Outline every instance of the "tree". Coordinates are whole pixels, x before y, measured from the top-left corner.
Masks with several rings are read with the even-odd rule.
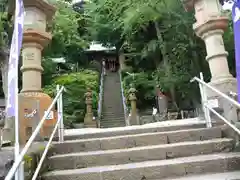
[[[87,24],[86,28],[89,34],[91,40],[99,41],[100,42],[105,45],[110,46],[115,46],[118,51],[121,47],[123,43],[123,39],[121,36],[121,32],[120,19],[116,18],[117,17],[121,15],[121,13],[124,9],[123,4],[124,0],[115,1],[109,0],[96,0],[88,2],[84,6],[84,13]],[[113,10],[115,9],[116,11]]]
[[[89,22],[87,29],[89,30],[92,38],[106,44],[109,43],[116,45],[126,52],[129,57],[127,63],[132,66],[132,71],[137,73],[143,71],[149,75],[152,75],[155,80],[156,85],[160,85],[163,92],[172,94],[170,96],[176,109],[188,107],[199,104],[199,94],[197,85],[189,83],[190,79],[200,73],[198,72],[204,72],[206,80],[210,80],[210,74],[208,65],[205,60],[205,47],[203,41],[197,37],[192,29],[192,25],[195,21],[192,13],[185,12],[180,1],[168,0],[122,0],[118,1],[110,0],[96,0],[87,4],[85,13]],[[234,67],[233,52],[233,48],[232,44],[233,40],[231,28],[225,37],[227,43],[232,45],[227,46],[230,53],[229,60],[231,71]],[[150,82],[146,77],[145,83],[146,85]]]
[[[7,97],[8,75],[8,59],[9,55],[10,43],[12,35],[11,19],[11,15],[8,12],[8,5],[9,5],[7,0],[2,0],[0,3],[0,67],[2,78],[2,86],[5,99],[6,101]]]
[[[88,46],[88,42],[86,40],[79,36],[78,31],[78,22],[82,19],[82,15],[74,11],[70,4],[65,2],[59,1],[55,1],[55,3],[53,3],[57,8],[57,10],[53,19],[53,23],[48,25],[51,27],[49,27],[52,31],[53,36],[52,40],[47,48],[45,48],[44,52],[44,56],[47,57],[64,57],[71,62],[76,61],[81,57],[84,49]]]

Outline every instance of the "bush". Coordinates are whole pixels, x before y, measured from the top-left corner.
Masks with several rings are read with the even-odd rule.
[[[65,124],[71,128],[73,123],[80,123],[84,121],[85,111],[86,106],[85,105],[85,99],[84,95],[86,91],[87,87],[88,87],[92,90],[93,94],[93,110],[95,117],[97,113],[98,102],[99,82],[99,74],[97,71],[87,70],[82,70],[76,73],[65,74],[54,78],[51,85],[48,85],[43,88],[44,92],[48,94],[52,97],[55,95],[56,89],[55,91],[56,87],[57,84],[62,85],[66,88],[67,92],[63,94],[64,118]]]

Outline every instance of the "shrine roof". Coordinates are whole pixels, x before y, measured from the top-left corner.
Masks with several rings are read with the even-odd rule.
[[[92,42],[89,47],[89,48],[84,51],[112,51],[117,49],[114,47],[107,47],[99,43],[93,42]]]

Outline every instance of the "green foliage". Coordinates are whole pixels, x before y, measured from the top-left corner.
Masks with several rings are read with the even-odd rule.
[[[193,105],[198,106],[199,102],[199,92],[197,84],[190,84],[190,79],[195,76],[198,76],[200,72],[204,72],[206,82],[210,80],[210,73],[208,63],[204,60],[206,55],[205,45],[201,39],[196,36],[191,26],[195,21],[194,14],[185,12],[183,7],[181,1],[169,0],[121,0],[117,1],[113,0],[95,0],[88,3],[85,8],[86,20],[91,23],[87,23],[88,34],[92,39],[97,40],[104,44],[111,44],[119,48],[118,50],[124,51],[128,57],[127,64],[132,67],[132,71],[136,73],[134,82],[138,92],[139,106],[144,108],[144,104],[151,104],[149,100],[152,98],[151,102],[154,102],[154,92],[156,86],[160,86],[161,90],[167,94],[172,101],[176,109],[187,108]],[[229,53],[229,65],[231,72],[235,75],[234,49],[232,25],[230,22],[230,27],[225,34],[226,47]],[[125,88],[129,88],[130,82],[134,80],[123,73]]]
[[[116,19],[116,13],[120,15],[121,12],[117,11],[113,11],[113,9],[118,9],[123,1],[124,0],[117,1],[99,0],[96,0],[92,1],[88,1],[84,7],[85,13],[84,11],[84,16],[87,22],[86,29],[88,33],[86,33],[90,36],[89,39],[97,41],[99,41],[105,45],[115,45],[118,49],[120,44],[121,45],[122,40],[121,36],[121,32],[118,19]]]
[[[52,31],[53,36],[52,40],[50,44],[44,51],[44,56],[51,57],[65,57],[68,61],[72,61],[76,62],[80,60],[83,55],[83,49],[87,47],[88,43],[83,38],[79,36],[78,31],[78,23],[83,17],[82,15],[76,12],[72,9],[71,5],[63,1],[56,1],[52,3],[56,6],[57,10],[53,19],[53,22],[49,25]]]
[[[53,62],[50,58],[43,58],[42,61],[42,65],[44,70],[42,76],[43,86],[51,84],[53,79],[56,75],[56,72],[57,64]]]
[[[124,93],[126,98],[128,95],[128,91],[132,85],[137,89],[137,93],[136,94],[138,99],[137,103],[137,107],[140,109],[143,109],[147,107],[151,106],[155,104],[154,99],[155,101],[155,82],[152,76],[147,74],[143,72],[134,74],[134,77],[126,74],[127,73],[123,72],[123,86],[125,90],[126,91]],[[131,102],[127,101],[128,106],[131,104],[129,103]]]
[[[64,116],[65,124],[71,127],[72,123],[76,123],[83,122],[85,113],[85,99],[84,95],[86,91],[87,87],[88,87],[92,90],[93,94],[93,110],[96,116],[97,107],[98,103],[99,79],[99,73],[95,71],[89,70],[80,70],[82,71],[76,73],[64,74],[54,78],[51,85],[48,85],[44,87],[44,92],[48,94],[53,97],[55,93],[56,86],[57,84],[62,85],[66,88],[67,91],[63,94]]]
[[[123,72],[123,81],[126,92],[132,82],[137,89],[138,103],[138,108],[144,108],[155,103],[155,90],[156,86],[160,86],[161,90],[166,93],[173,102],[176,109],[186,108],[193,104],[197,106],[199,102],[199,93],[197,84],[190,84],[189,80],[203,71],[206,80],[210,81],[210,74],[207,62],[205,60],[206,53],[203,41],[197,37],[192,29],[192,25],[195,21],[193,13],[186,13],[183,7],[181,1],[169,0],[96,0],[88,1],[84,6],[84,13],[77,13],[65,2],[71,2],[71,0],[60,1],[54,0],[47,0],[57,6],[57,11],[52,23],[47,25],[52,29],[53,37],[52,41],[44,51],[43,66],[45,70],[43,76],[43,80],[45,87],[45,91],[52,95],[55,90],[56,84],[61,84],[67,86],[68,91],[64,100],[66,115],[68,118],[75,117],[71,121],[78,122],[82,121],[85,107],[83,96],[88,86],[94,90],[94,107],[95,111],[97,107],[98,77],[98,73],[94,71],[84,70],[78,73],[71,73],[58,76],[56,72],[56,64],[49,59],[53,57],[65,57],[67,60],[67,67],[71,63],[77,63],[83,68],[90,68],[94,70],[99,70],[99,64],[95,62],[88,62],[84,53],[89,41],[99,41],[105,45],[114,46],[120,51],[126,53],[128,57],[127,64],[132,67],[127,71],[135,73],[135,79]],[[227,51],[229,52],[229,65],[231,72],[235,75],[234,45],[233,37],[232,22],[230,22],[229,27],[224,36]],[[6,3],[3,3],[3,10],[0,15],[3,19],[7,19],[6,8]],[[0,23],[0,32],[7,31],[2,20]],[[3,44],[1,40],[0,45]]]

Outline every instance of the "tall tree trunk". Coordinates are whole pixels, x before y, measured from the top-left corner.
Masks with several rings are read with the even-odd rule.
[[[191,68],[197,70],[195,71],[199,72],[201,71],[199,63],[199,58],[197,52],[194,50],[191,51],[192,55],[192,60],[193,62],[191,64]],[[199,101],[195,98],[200,96],[199,95],[199,94],[196,93],[196,94],[193,98],[192,100],[194,107],[198,107],[199,105]],[[194,46],[194,42],[192,38],[190,36],[189,40],[189,44],[192,49]]]
[[[163,38],[162,34],[159,28],[159,25],[157,21],[154,22],[154,23],[156,31],[157,37],[160,42],[161,46],[160,47],[161,53],[163,57],[163,65],[166,72],[168,78],[171,78],[171,71],[170,67],[171,68],[169,64],[169,57],[167,53],[166,45]],[[176,101],[175,90],[175,88],[174,83],[170,88],[170,92],[173,104],[178,111],[179,109],[179,108]]]

